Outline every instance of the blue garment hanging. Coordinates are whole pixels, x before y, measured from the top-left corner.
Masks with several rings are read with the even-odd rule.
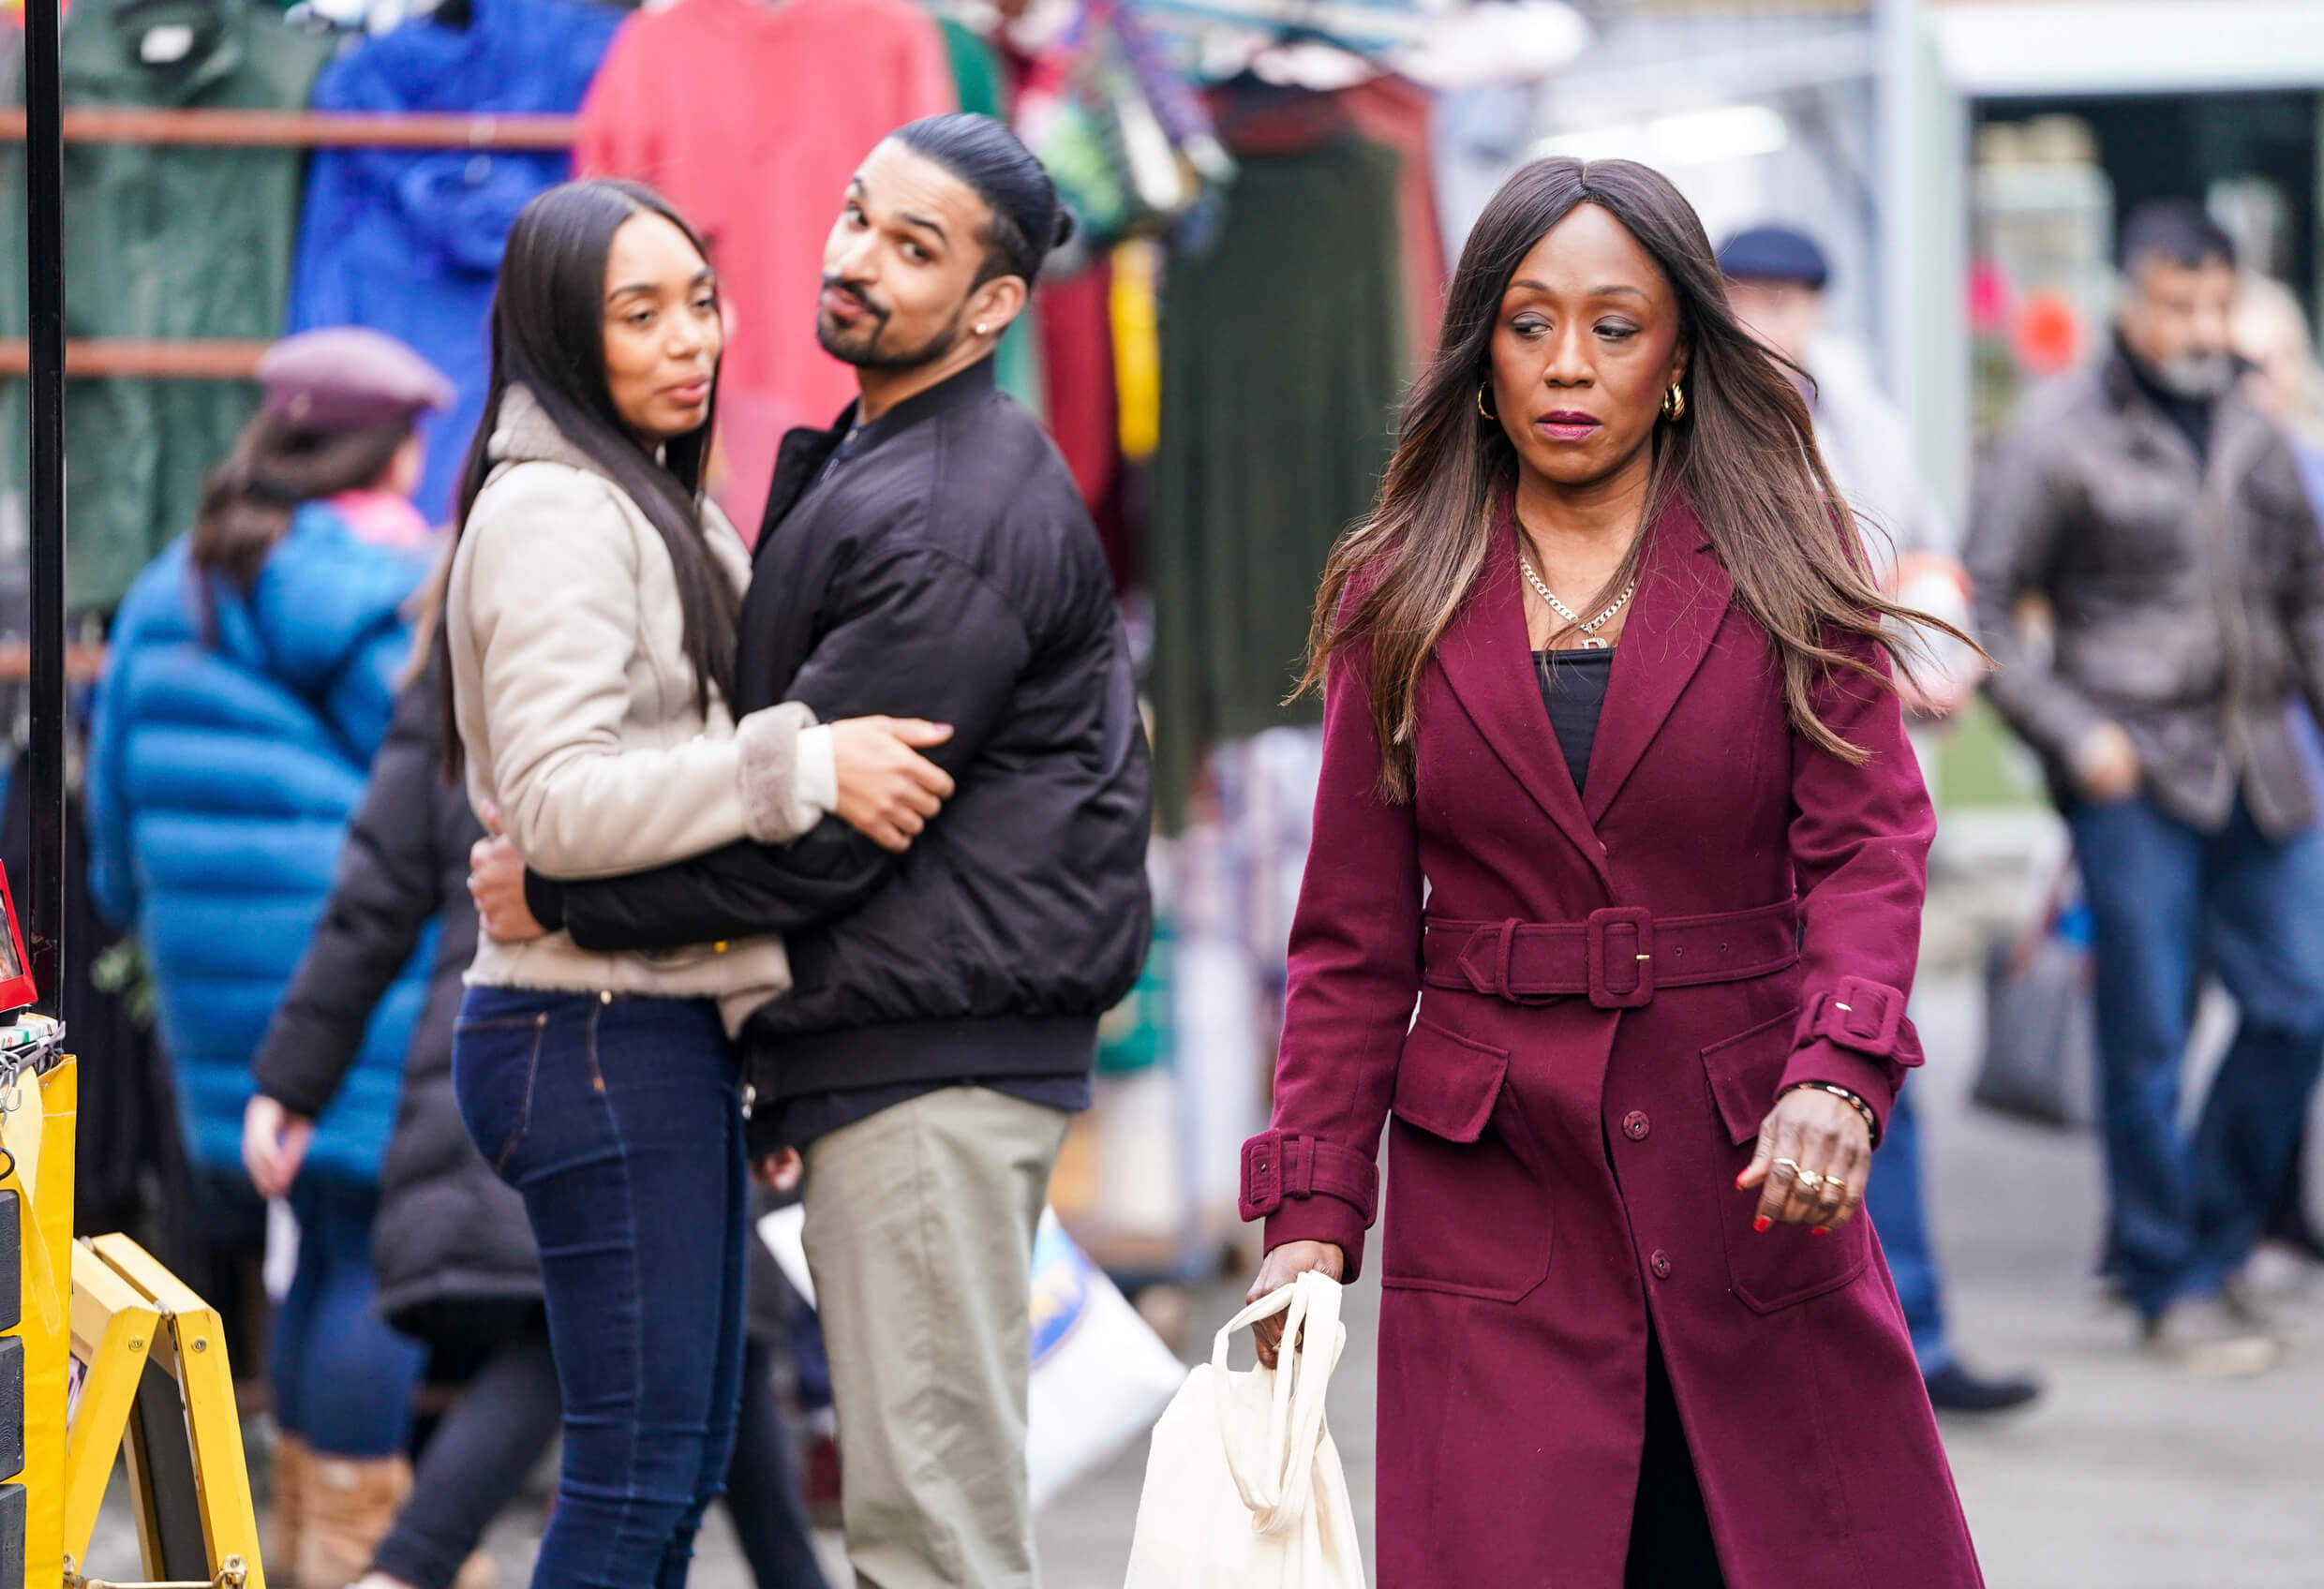
[[[397,336],[425,355],[453,380],[459,395],[452,408],[423,423],[429,459],[416,501],[435,521],[449,518],[463,459],[481,414],[489,368],[488,308],[508,230],[524,204],[571,172],[567,153],[388,149],[319,151],[310,166],[287,328],[291,333],[335,324],[362,324]],[[625,12],[582,0],[474,0],[463,27],[420,19],[361,45],[325,69],[312,100],[318,111],[575,112]]]

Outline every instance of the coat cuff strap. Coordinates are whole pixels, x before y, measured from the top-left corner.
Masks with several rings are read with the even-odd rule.
[[[1377,1215],[1378,1170],[1374,1159],[1318,1137],[1269,1130],[1248,1140],[1243,1151],[1240,1210],[1246,1222],[1274,1214],[1289,1200],[1303,1199],[1322,1194],[1348,1203],[1367,1228]]]
[[[1888,1116],[1906,1072],[1924,1062],[1918,1035],[1906,1015],[1907,996],[1898,988],[1859,977],[1840,977],[1832,989],[1807,1002],[1778,1093],[1804,1083],[1830,1081],[1862,1097],[1878,1118],[1880,1136],[1885,1136]]]
[[[1855,977],[1842,977],[1832,991],[1818,996],[1806,1006],[1795,1041],[1797,1047],[1823,1040],[1874,1060],[1891,1060],[1907,1067],[1921,1062],[1919,1047],[1905,1017],[1907,998],[1899,988]]]

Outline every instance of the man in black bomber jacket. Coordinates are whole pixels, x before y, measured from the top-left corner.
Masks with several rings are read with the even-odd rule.
[[[832,820],[785,848],[743,843],[648,873],[583,883],[524,876],[521,898],[541,930],[564,930],[589,950],[663,949],[782,931],[796,983],[746,1028],[754,1153],[797,1147],[806,1157],[807,1243],[831,1360],[850,1556],[865,1582],[1031,1589],[1035,1571],[1024,1463],[1031,1242],[1069,1112],[1087,1106],[1098,1020],[1132,986],[1149,943],[1150,769],[1127,648],[1098,542],[1067,468],[1032,418],[995,388],[991,355],[1068,221],[1040,165],[997,122],[948,115],[900,129],[859,168],[827,246],[818,328],[826,349],[858,367],[862,398],[829,432],[796,431],[784,441],[739,625],[735,712],[799,700],[823,721],[877,713],[949,724],[952,737],[928,753],[957,780],[952,801],[899,854]],[[525,930],[509,857],[480,866],[479,894],[494,929]]]

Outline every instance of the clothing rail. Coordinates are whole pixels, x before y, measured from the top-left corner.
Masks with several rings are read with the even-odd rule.
[[[578,124],[576,117],[537,113],[373,113],[128,108],[66,109],[62,116],[64,141],[252,148],[398,147],[541,152],[569,149],[575,141]],[[0,141],[20,142],[25,138],[25,113],[14,109],[0,113]]]
[[[60,0],[27,0],[22,70],[25,173],[28,431],[27,526],[30,549],[25,764],[30,809],[27,949],[40,1013],[61,1017],[65,965],[67,691],[65,471],[66,341]],[[59,1537],[20,1534],[13,1543],[39,1567],[62,1554]]]
[[[251,379],[261,355],[271,344],[264,341],[205,339],[175,341],[99,339],[68,341],[66,346],[67,373],[75,378],[132,377],[159,379],[235,380]],[[22,376],[29,368],[29,346],[24,339],[0,339],[0,377]]]
[[[494,152],[552,152],[569,149],[576,139],[577,117],[538,113],[368,113],[131,108],[79,108],[61,113],[64,141],[236,148],[428,148]],[[67,370],[76,378],[119,377],[175,379],[249,379],[268,344],[261,341],[73,340],[66,348]],[[24,339],[0,339],[0,377],[22,377],[30,368],[30,349]],[[21,110],[0,111],[0,142],[22,142],[26,135],[26,113]]]
[[[65,654],[65,675],[67,683],[91,683],[102,676],[108,651],[103,645],[75,644],[67,646]],[[32,666],[32,646],[25,642],[0,642],[0,684],[20,684],[30,680]]]

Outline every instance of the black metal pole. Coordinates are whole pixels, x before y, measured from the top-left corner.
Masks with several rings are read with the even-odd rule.
[[[30,550],[29,737],[26,753],[30,812],[29,874],[16,895],[28,903],[27,949],[42,1011],[59,1014],[64,959],[66,685],[65,330],[59,0],[26,0],[24,77],[27,123],[24,148],[28,220],[30,469],[28,516]]]

